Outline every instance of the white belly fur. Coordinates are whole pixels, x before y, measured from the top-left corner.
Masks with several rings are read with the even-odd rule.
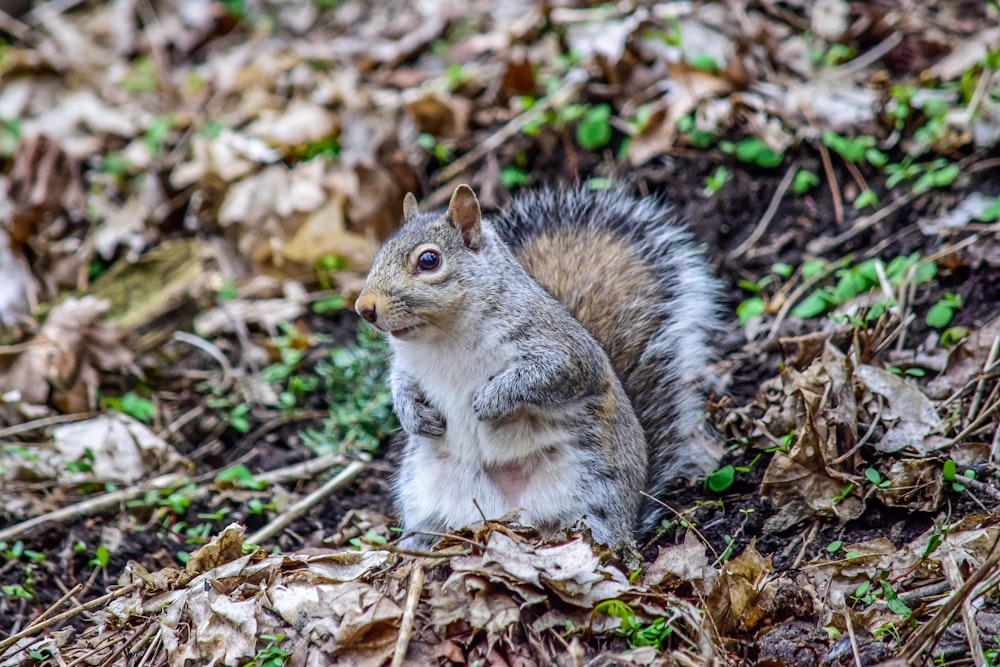
[[[491,340],[476,344],[477,352],[462,348],[463,359],[456,359],[456,346],[443,352],[439,346],[403,343],[396,346],[396,363],[417,381],[429,402],[442,413],[446,420],[445,435],[438,440],[411,435],[403,463],[414,474],[399,492],[406,526],[416,526],[431,518],[444,521],[449,528],[460,528],[482,519],[476,503],[488,519],[498,518],[517,508],[523,509],[523,519],[530,524],[539,525],[552,521],[561,522],[567,514],[582,513],[565,491],[579,485],[580,473],[579,455],[558,422],[567,415],[567,408],[560,408],[555,415],[539,411],[499,423],[480,423],[471,407],[477,389],[508,367],[509,359]],[[496,469],[520,465],[525,476],[516,493],[505,492],[496,481]]]

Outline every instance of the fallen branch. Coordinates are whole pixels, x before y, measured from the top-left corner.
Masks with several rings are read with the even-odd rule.
[[[282,531],[295,520],[305,514],[308,510],[351,481],[367,467],[366,463],[354,461],[338,474],[330,479],[320,487],[295,503],[278,515],[269,523],[252,535],[246,538],[246,543],[259,545],[270,539]]]

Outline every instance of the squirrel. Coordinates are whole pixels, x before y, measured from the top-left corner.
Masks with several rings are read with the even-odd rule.
[[[390,337],[390,393],[406,440],[395,490],[409,545],[430,547],[436,534],[521,510],[520,520],[548,534],[583,520],[596,541],[621,550],[659,525],[662,505],[642,498],[644,491],[653,496],[678,479],[693,479],[717,462],[721,450],[703,423],[704,385],[711,338],[719,329],[718,286],[688,231],[675,222],[668,206],[656,198],[635,199],[618,191],[542,190],[518,195],[508,211],[484,218],[472,188],[458,185],[446,211],[420,212],[412,192],[403,199],[404,225],[379,249],[354,308],[362,318]]]

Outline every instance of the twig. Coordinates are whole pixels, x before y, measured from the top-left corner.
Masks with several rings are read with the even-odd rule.
[[[77,413],[65,415],[56,415],[30,421],[0,429],[0,438],[2,438],[48,427],[54,425],[84,420],[99,416],[102,412],[87,412],[85,413]]]
[[[799,166],[794,162],[788,169],[777,187],[764,213],[749,237],[728,254],[731,259],[740,258],[756,244],[766,231],[770,223],[775,215],[784,196],[791,184]]]
[[[961,587],[952,593],[942,606],[936,615],[914,632],[903,648],[900,657],[912,664],[916,662],[921,655],[933,648],[942,632],[950,626],[956,614],[965,600],[971,597],[974,589],[990,574],[997,576],[995,571],[1000,562],[1000,551],[997,547],[1000,539],[995,539],[986,560],[978,570],[974,571]]]
[[[805,536],[803,543],[797,555],[792,564],[790,569],[794,570],[798,568],[805,556],[806,551],[811,543],[814,541],[819,529],[819,522],[815,519],[812,523],[808,532]]]
[[[810,290],[829,276],[834,271],[836,264],[830,263],[822,271],[807,279],[797,288],[792,292],[781,307],[772,324],[768,336],[769,340],[775,338],[781,325],[797,302]]]
[[[108,493],[31,518],[20,523],[0,530],[0,540],[9,542],[22,534],[47,523],[72,520],[82,516],[96,514],[122,503],[141,497],[151,490],[158,490],[179,485],[190,479],[187,475],[172,473],[152,479],[147,483]],[[275,484],[307,478],[317,473],[344,462],[344,457],[334,454],[325,456],[258,475],[255,479],[270,484]],[[193,499],[208,493],[213,489],[210,484],[200,484],[192,495]],[[213,479],[220,470],[214,470],[195,478],[194,482],[203,482]]]
[[[855,667],[862,667],[860,659],[858,647],[853,625],[849,611],[845,609],[843,612],[851,646],[855,665]]]
[[[259,545],[267,541],[282,531],[290,524],[335,491],[349,483],[366,468],[367,464],[358,461],[354,461],[338,474],[330,479],[317,489],[292,505],[255,533],[246,538],[245,542]]]
[[[69,590],[60,598],[31,622],[28,627],[42,622],[70,598],[77,594],[83,587],[83,583],[79,583]],[[95,567],[95,572],[98,570]]]
[[[9,33],[22,42],[28,43],[31,32],[31,28],[7,12],[0,9],[0,29]]]
[[[991,460],[996,464],[1000,455],[1000,423],[999,421],[991,445]]]
[[[899,32],[893,32],[887,38],[864,53],[853,59],[838,66],[824,71],[815,77],[818,80],[844,77],[866,68],[887,54],[901,42],[903,35]]]
[[[878,394],[878,408],[869,427],[863,437],[850,449],[842,455],[832,460],[830,465],[836,465],[844,461],[856,452],[869,441],[873,434],[875,429],[879,423],[883,407],[884,400],[882,396]]]
[[[222,385],[220,388],[220,393],[228,389],[232,382],[232,367],[229,361],[218,347],[205,339],[194,335],[184,331],[175,331],[172,337],[176,340],[200,349],[214,359],[220,366],[223,372]]]
[[[978,667],[987,667],[982,645],[979,639],[978,632],[971,603],[973,598],[970,596],[962,601],[961,608],[961,614],[966,636],[974,663]],[[961,573],[952,553],[947,553],[942,560],[942,564],[945,575],[954,590],[959,588],[963,582]]]
[[[91,609],[99,607],[113,600],[132,592],[140,587],[141,582],[134,582],[112,592],[83,604],[44,621],[32,625],[0,642],[0,656],[3,656],[6,651],[20,640],[39,631],[57,624]]]
[[[837,179],[832,166],[832,161],[827,146],[821,142],[818,145],[823,166],[825,172],[833,203],[836,224],[839,226],[843,224],[844,220],[844,215],[842,197]]]
[[[414,560],[411,566],[407,595],[393,657],[390,667],[402,667],[413,632],[416,611],[422,591],[424,582],[424,570],[420,560]]]
[[[34,517],[0,530],[0,541],[9,542],[22,534],[47,523],[51,523],[74,520],[82,516],[92,515],[120,504],[143,496],[147,491],[168,488],[183,482],[188,476],[180,474],[168,474],[149,481],[148,483],[108,493]]]
[[[820,237],[807,244],[807,251],[816,254],[822,254],[842,244],[875,225],[913,200],[917,195],[911,191],[870,215],[855,221],[851,228],[831,238]]]
[[[990,416],[1000,408],[1000,400],[997,400],[980,414],[980,416],[945,445],[946,448],[959,443],[986,423]]]
[[[550,108],[563,106],[575,97],[583,85],[582,72],[573,71],[566,78],[567,82],[560,90],[540,101],[530,108],[514,118],[470,151],[460,157],[433,177],[432,182],[436,184],[447,182],[457,176],[474,163],[492,151],[496,150],[527,125]]]
[[[967,415],[967,421],[972,421],[975,417],[980,407],[986,379],[988,372],[1000,353],[1000,334],[993,340],[990,351],[977,384],[975,393]]]

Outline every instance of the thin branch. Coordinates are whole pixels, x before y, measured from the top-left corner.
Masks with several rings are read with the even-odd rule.
[[[409,644],[412,637],[416,612],[424,583],[424,570],[420,560],[412,561],[406,600],[392,660],[391,667],[399,667],[403,665]]]
[[[290,506],[254,534],[246,538],[245,542],[251,544],[262,544],[281,532],[294,521],[303,515],[310,509],[325,499],[335,491],[345,486],[367,468],[367,464],[358,461],[354,461],[338,474],[330,479],[320,487]]]
[[[787,170],[775,191],[766,210],[749,237],[729,253],[730,258],[738,258],[742,256],[760,240],[776,213],[783,198],[791,184],[798,169],[798,165],[794,162]]]
[[[141,582],[134,582],[112,592],[71,609],[63,613],[32,625],[0,642],[0,657],[20,640],[46,628],[51,627],[68,619],[76,616],[86,611],[102,606],[113,600],[132,592],[140,587]]]

